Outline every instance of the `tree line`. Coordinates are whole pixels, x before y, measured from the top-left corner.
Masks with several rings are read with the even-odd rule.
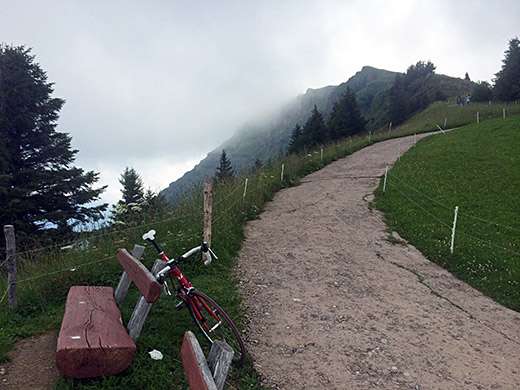
[[[290,138],[288,149],[288,154],[304,151],[319,145],[337,141],[344,138],[365,132],[366,128],[367,122],[360,112],[353,90],[349,87],[334,104],[330,115],[327,122],[315,104],[308,121],[302,127],[298,124],[295,125]]]
[[[395,125],[402,123],[416,113],[426,108],[429,104],[446,98],[440,87],[433,82],[436,66],[429,61],[420,61],[408,68],[405,74],[397,74],[389,93],[389,106],[388,110],[391,122]],[[478,81],[467,94],[475,102],[486,102],[493,100],[508,102],[518,100],[520,96],[520,41],[517,37],[509,41],[509,45],[506,51],[501,70],[495,74],[493,85],[485,81]],[[465,73],[465,80],[470,81],[469,74]]]

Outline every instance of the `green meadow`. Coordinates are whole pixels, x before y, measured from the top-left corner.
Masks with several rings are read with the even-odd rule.
[[[389,172],[385,193],[381,184],[377,192],[376,203],[378,208],[384,212],[388,226],[420,250],[429,259],[445,268],[458,277],[509,308],[520,311],[520,116],[477,123],[424,139],[406,153]],[[455,206],[458,210],[453,250],[451,254],[451,245]]]

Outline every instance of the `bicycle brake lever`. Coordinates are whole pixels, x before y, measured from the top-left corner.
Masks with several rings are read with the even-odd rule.
[[[216,259],[218,260],[218,258],[214,252],[213,252],[211,248],[208,247],[209,252],[211,252],[211,253],[215,258]]]
[[[163,288],[164,293],[169,296],[171,296],[172,295],[168,287],[168,285],[166,281],[164,281]]]

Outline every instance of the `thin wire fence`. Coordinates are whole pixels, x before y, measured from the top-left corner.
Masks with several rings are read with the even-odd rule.
[[[453,210],[453,207],[448,206],[428,195],[402,180],[395,175],[389,173],[388,176],[387,186],[393,189],[423,212],[428,215],[444,227],[451,230],[453,226],[450,221],[447,222],[442,220],[425,207],[420,204],[405,193],[389,180],[394,179],[409,189],[431,202],[447,210]],[[520,233],[520,230],[512,227],[469,214],[458,212],[459,221],[459,225],[457,229],[457,233],[474,240],[492,247],[506,251],[517,256],[520,256],[520,252],[517,252],[516,250],[499,245],[494,242],[478,237],[463,230],[460,226],[461,217],[471,218],[487,224],[507,229],[513,232]]]
[[[144,230],[151,227],[182,220],[186,220],[193,217],[197,217],[202,220],[203,211],[201,206],[200,210],[192,212],[190,215],[183,214],[152,222],[145,223],[124,229],[100,234],[94,234],[66,243],[56,244],[19,252],[15,255],[22,258],[35,253],[57,249],[70,248],[76,246],[80,246],[86,242],[90,242],[95,240],[114,236],[119,237],[137,230]],[[55,270],[17,280],[17,285],[23,287],[24,283],[67,272],[79,268],[101,263],[110,260],[117,261],[117,256],[107,255],[94,260],[72,263]],[[181,232],[173,234],[174,238],[161,242],[165,247],[179,241],[194,241],[202,235],[202,231],[195,233],[183,233]],[[219,212],[213,223],[216,223],[223,218],[230,215],[232,209],[244,200],[241,193],[234,202],[224,210]],[[244,182],[234,187],[231,191],[214,203],[215,206],[221,205],[232,197],[237,195],[238,191],[244,188]],[[7,295],[9,286],[7,287],[0,302],[1,304]],[[83,256],[87,256],[92,251],[88,249],[81,252]],[[1,267],[6,264],[9,258],[6,258],[0,265]]]

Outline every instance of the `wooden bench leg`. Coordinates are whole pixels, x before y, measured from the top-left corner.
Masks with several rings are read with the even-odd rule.
[[[207,361],[197,339],[191,331],[186,331],[181,349],[181,355],[184,368],[191,390],[210,390],[214,389],[219,390],[223,389],[227,375],[234,353],[232,348],[226,343],[219,341],[215,341],[212,346]]]
[[[227,375],[234,355],[234,351],[227,343],[217,340],[215,340],[212,345],[208,358],[208,364],[209,368],[218,390],[222,390],[224,386]]]
[[[181,347],[181,355],[185,372],[188,380],[189,385],[191,390],[217,390],[217,388],[203,352],[197,339],[191,331],[185,332],[183,343]]]
[[[151,306],[154,304],[146,302],[145,298],[141,295],[136,305],[129,321],[127,327],[128,332],[132,341],[136,342],[142,330],[144,323],[151,308]],[[151,271],[153,275],[154,275],[167,265],[163,260],[156,260],[153,266]]]

